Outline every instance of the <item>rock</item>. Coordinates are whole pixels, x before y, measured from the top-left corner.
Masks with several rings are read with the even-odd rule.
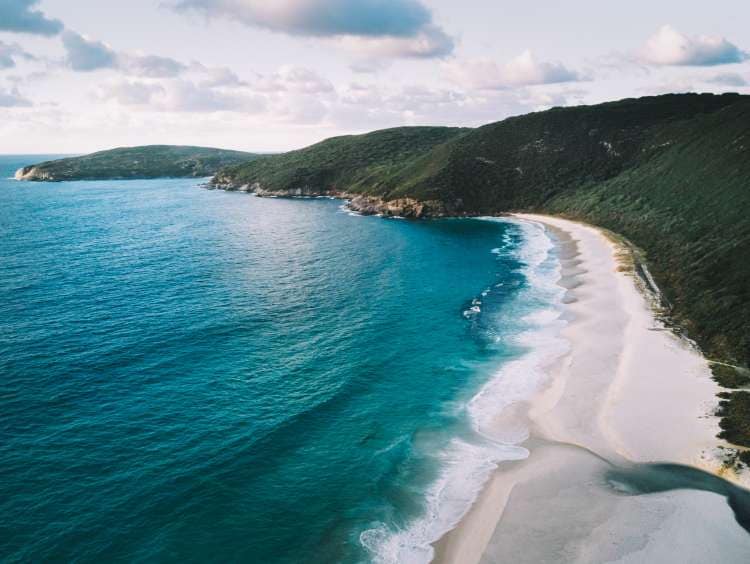
[[[31,165],[18,169],[13,177],[19,181],[53,181],[57,180],[49,171],[41,170],[35,166]]]
[[[385,200],[379,197],[356,195],[351,197],[348,205],[353,210],[366,215],[382,215],[386,217],[401,217],[415,219],[431,217],[441,217],[471,215],[463,211],[463,202],[459,199],[450,204],[435,200],[422,201],[411,198],[400,198],[392,200]],[[339,194],[339,197],[347,197],[347,194]]]
[[[333,197],[348,200],[348,207],[353,210],[364,215],[380,215],[386,217],[400,217],[414,219],[433,217],[448,217],[476,215],[465,211],[463,201],[459,198],[451,202],[444,202],[437,200],[429,200],[423,201],[407,197],[388,200],[381,197],[350,193],[316,188],[305,185],[286,190],[275,190],[266,188],[257,182],[250,184],[241,184],[230,176],[219,173],[212,179],[211,185],[218,189],[253,193],[260,197],[287,198]]]

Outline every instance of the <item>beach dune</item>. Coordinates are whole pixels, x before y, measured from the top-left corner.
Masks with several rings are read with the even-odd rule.
[[[563,337],[570,343],[569,352],[546,368],[549,377],[546,386],[527,404],[513,406],[512,417],[524,419],[531,435],[523,445],[531,452],[526,460],[500,465],[463,521],[435,545],[436,562],[462,563],[657,562],[748,562],[750,544],[750,494],[742,486],[747,477],[730,474],[721,460],[718,420],[714,415],[717,389],[706,360],[690,342],[669,332],[655,314],[652,298],[629,264],[627,250],[600,230],[580,223],[544,216],[517,213],[516,219],[543,224],[558,246],[562,264],[560,284],[566,289]],[[484,433],[500,438],[508,417],[507,409]]]

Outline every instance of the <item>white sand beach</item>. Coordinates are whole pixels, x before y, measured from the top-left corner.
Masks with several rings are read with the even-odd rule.
[[[596,228],[553,217],[519,214],[516,219],[542,223],[559,244],[563,266],[560,284],[567,289],[565,318],[568,322],[561,335],[570,343],[569,353],[548,367],[549,384],[528,404],[514,406],[511,417],[524,419],[532,436],[523,444],[531,452],[527,460],[501,465],[460,524],[435,544],[436,561],[453,563],[668,562],[747,562],[750,557],[750,534],[740,526],[724,495],[715,492],[733,487],[711,476],[697,477],[702,486],[688,488],[681,468],[655,467],[659,484],[673,480],[669,487],[658,487],[651,493],[632,490],[641,472],[651,472],[651,467],[632,463],[674,463],[696,467],[740,484],[747,476],[727,475],[719,455],[718,420],[713,414],[718,388],[701,353],[664,327],[633,272],[621,261],[623,249]],[[489,434],[500,432],[509,415],[507,409],[495,423],[498,429],[482,429]],[[611,470],[625,468],[622,481]]]

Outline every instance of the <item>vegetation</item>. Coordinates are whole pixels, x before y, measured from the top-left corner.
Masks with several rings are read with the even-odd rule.
[[[261,184],[264,190],[271,192],[302,191],[316,194],[347,191],[352,192],[385,193],[388,188],[381,181],[391,177],[398,169],[432,148],[469,130],[460,128],[434,127],[404,127],[378,131],[363,135],[335,137],[301,150],[268,157],[222,170],[215,180],[220,184],[225,182],[235,186]]]
[[[307,193],[365,194],[386,203],[401,198],[444,202],[449,213],[472,215],[520,211],[546,212],[586,221],[620,234],[645,251],[650,270],[668,300],[671,316],[703,349],[710,358],[747,368],[750,358],[750,97],[737,95],[684,94],[632,99],[599,105],[556,109],[508,119],[472,130],[452,130],[440,128],[408,128],[333,139],[293,153],[271,157],[222,171],[215,179],[222,185],[254,184],[288,194],[303,186]],[[734,392],[722,402],[724,436],[733,442],[750,446],[750,403],[747,392]],[[728,386],[729,377],[718,380]]]
[[[750,388],[750,371],[727,365],[718,363],[712,363],[711,368],[714,378],[721,387],[729,389]]]
[[[649,146],[657,148],[652,155],[645,150],[634,165],[616,176],[597,182],[587,182],[544,203],[544,209],[592,222],[622,234],[646,251],[650,269],[672,306],[671,315],[699,342],[711,358],[745,366],[750,362],[750,260],[750,221],[746,215],[750,205],[750,101],[743,99],[737,103],[715,112],[696,116],[692,119],[665,124],[653,132]]]
[[[718,436],[734,444],[750,448],[750,393],[741,391],[719,393],[721,400],[717,414],[722,418],[720,422],[721,431]],[[750,465],[750,450],[739,452],[738,459],[744,463]]]
[[[214,175],[220,168],[253,159],[259,156],[251,153],[210,148],[183,146],[155,145],[127,148],[120,148],[98,152],[83,156],[66,158],[28,166],[20,170],[17,175],[19,179],[40,181],[125,179],[167,177],[201,177]]]

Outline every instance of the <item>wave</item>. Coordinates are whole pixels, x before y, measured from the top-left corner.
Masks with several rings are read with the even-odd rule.
[[[360,542],[371,554],[375,562],[413,564],[428,562],[433,558],[432,544],[443,534],[456,526],[493,472],[502,461],[526,459],[528,452],[525,448],[511,445],[473,444],[455,437],[439,455],[441,473],[425,494],[426,507],[425,515],[402,530],[394,531],[383,522],[361,533]]]
[[[363,214],[350,208],[348,205],[348,202],[343,202],[338,208],[338,209],[340,213],[344,213],[350,216],[359,216],[359,217],[363,216]]]
[[[489,322],[501,329],[494,339],[521,351],[518,357],[504,363],[497,371],[465,405],[464,409],[473,433],[471,438],[455,438],[437,448],[438,478],[427,487],[423,514],[400,529],[381,522],[361,533],[359,540],[376,563],[421,563],[430,561],[435,553],[432,544],[457,525],[467,512],[496,468],[505,461],[524,459],[530,453],[519,444],[528,438],[528,430],[521,421],[508,425],[498,425],[498,416],[514,404],[527,400],[546,382],[546,366],[568,351],[568,343],[559,335],[566,322],[561,319],[564,289],[559,286],[560,266],[553,243],[542,226],[531,222],[493,218],[482,218],[491,221],[511,222],[519,228],[505,233],[500,246],[491,250],[501,260],[510,256],[520,262],[525,285],[510,303],[505,303]],[[502,288],[502,284],[495,284],[473,300],[463,314],[468,320],[484,314],[480,306],[491,291]]]

